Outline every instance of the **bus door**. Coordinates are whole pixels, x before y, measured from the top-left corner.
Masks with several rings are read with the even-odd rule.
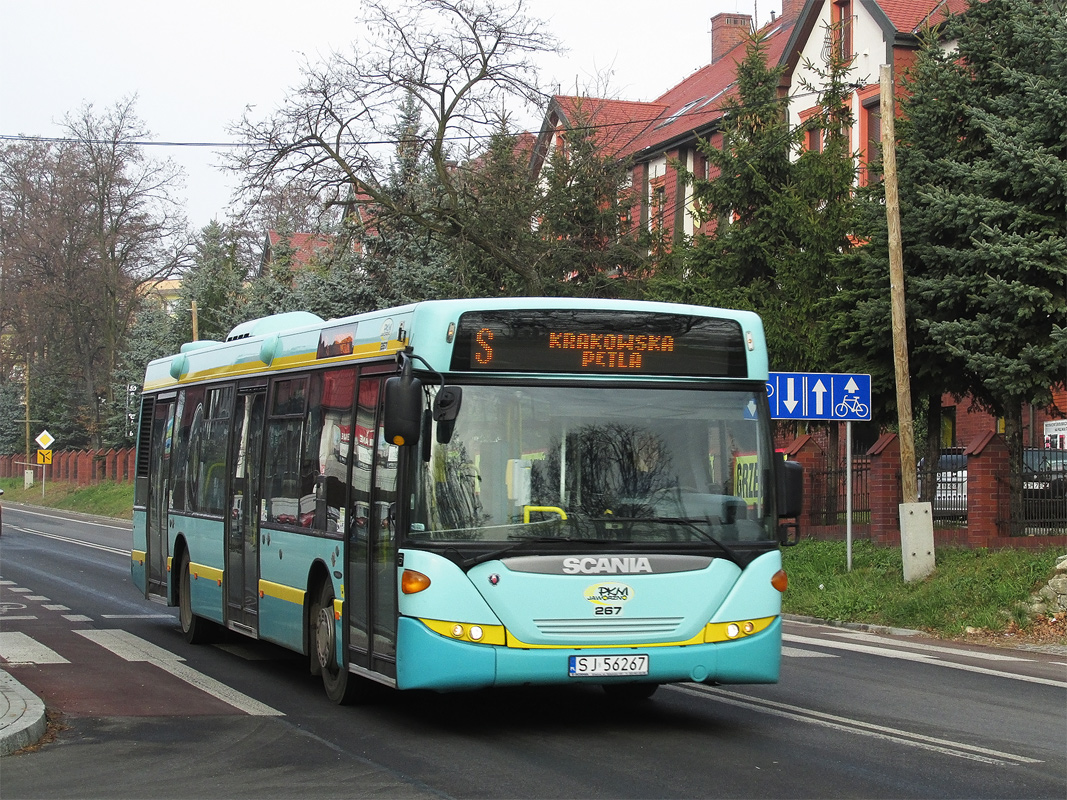
[[[350,496],[352,505],[348,518],[348,553],[349,655],[351,663],[392,677],[396,676],[396,626],[397,608],[395,520],[397,492],[398,448],[385,442],[380,426],[380,407],[384,376],[363,374],[359,382],[354,430]]]
[[[258,380],[244,382],[238,386],[230,458],[229,502],[226,520],[227,560],[225,573],[227,589],[227,621],[232,626],[258,633],[259,521],[263,434],[266,402],[266,381]]]
[[[169,502],[171,457],[174,444],[176,393],[172,392],[157,397],[153,408],[150,441],[146,533],[147,596],[154,595],[163,598],[167,597],[167,563],[169,555],[169,540],[167,532],[170,523],[168,512]]]

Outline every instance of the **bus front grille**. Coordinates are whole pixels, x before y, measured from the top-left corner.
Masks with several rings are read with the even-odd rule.
[[[683,622],[684,617],[663,617],[665,618],[595,619],[535,619],[534,623],[541,634],[547,637],[571,638],[578,637],[590,639],[616,639],[629,636],[643,637],[652,636],[669,636],[675,633]]]

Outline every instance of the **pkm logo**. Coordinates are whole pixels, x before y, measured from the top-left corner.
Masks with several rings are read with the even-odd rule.
[[[589,586],[585,591],[585,600],[598,605],[605,605],[618,606],[633,598],[633,589],[628,585],[617,582],[604,582]]]

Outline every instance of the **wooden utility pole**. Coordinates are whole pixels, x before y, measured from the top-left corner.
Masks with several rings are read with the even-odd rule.
[[[883,174],[888,232],[891,292],[892,332],[893,337],[903,503],[915,503],[918,498],[913,416],[911,403],[910,376],[907,341],[904,278],[895,149],[895,109],[892,70],[890,65],[880,65],[880,80],[881,141],[883,158]]]
[[[192,335],[192,341],[198,341],[198,325],[197,304],[195,300],[191,300],[191,313]]]
[[[27,468],[30,463],[30,423],[31,419],[30,410],[30,361],[27,355],[25,363],[25,394],[24,398],[25,404],[25,461]]]
[[[905,293],[895,148],[895,115],[894,90],[891,66],[882,65],[880,69],[880,105],[882,128],[883,173],[889,245],[892,323],[900,452],[902,502],[899,506],[903,576],[905,583],[923,579],[935,569],[932,510],[931,503],[918,503],[917,478],[906,327]]]

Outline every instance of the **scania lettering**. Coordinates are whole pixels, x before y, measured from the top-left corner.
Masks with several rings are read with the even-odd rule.
[[[649,573],[653,571],[648,559],[643,557],[612,558],[602,557],[587,557],[583,558],[570,558],[564,559],[564,572],[569,574],[582,573],[586,574],[607,573],[637,573],[642,572]]]
[[[756,683],[777,681],[781,654],[781,594],[787,584],[778,547],[792,538],[800,501],[799,467],[775,456],[766,396],[767,353],[761,321],[750,312],[628,301],[517,298],[431,301],[332,320],[297,311],[242,323],[222,342],[195,341],[147,366],[141,403],[131,572],[137,588],[153,601],[178,606],[181,629],[191,643],[209,640],[221,628],[300,652],[334,701],[356,701],[374,681],[392,688],[442,691],[533,684],[597,683],[619,697],[642,699],[669,682]]]

